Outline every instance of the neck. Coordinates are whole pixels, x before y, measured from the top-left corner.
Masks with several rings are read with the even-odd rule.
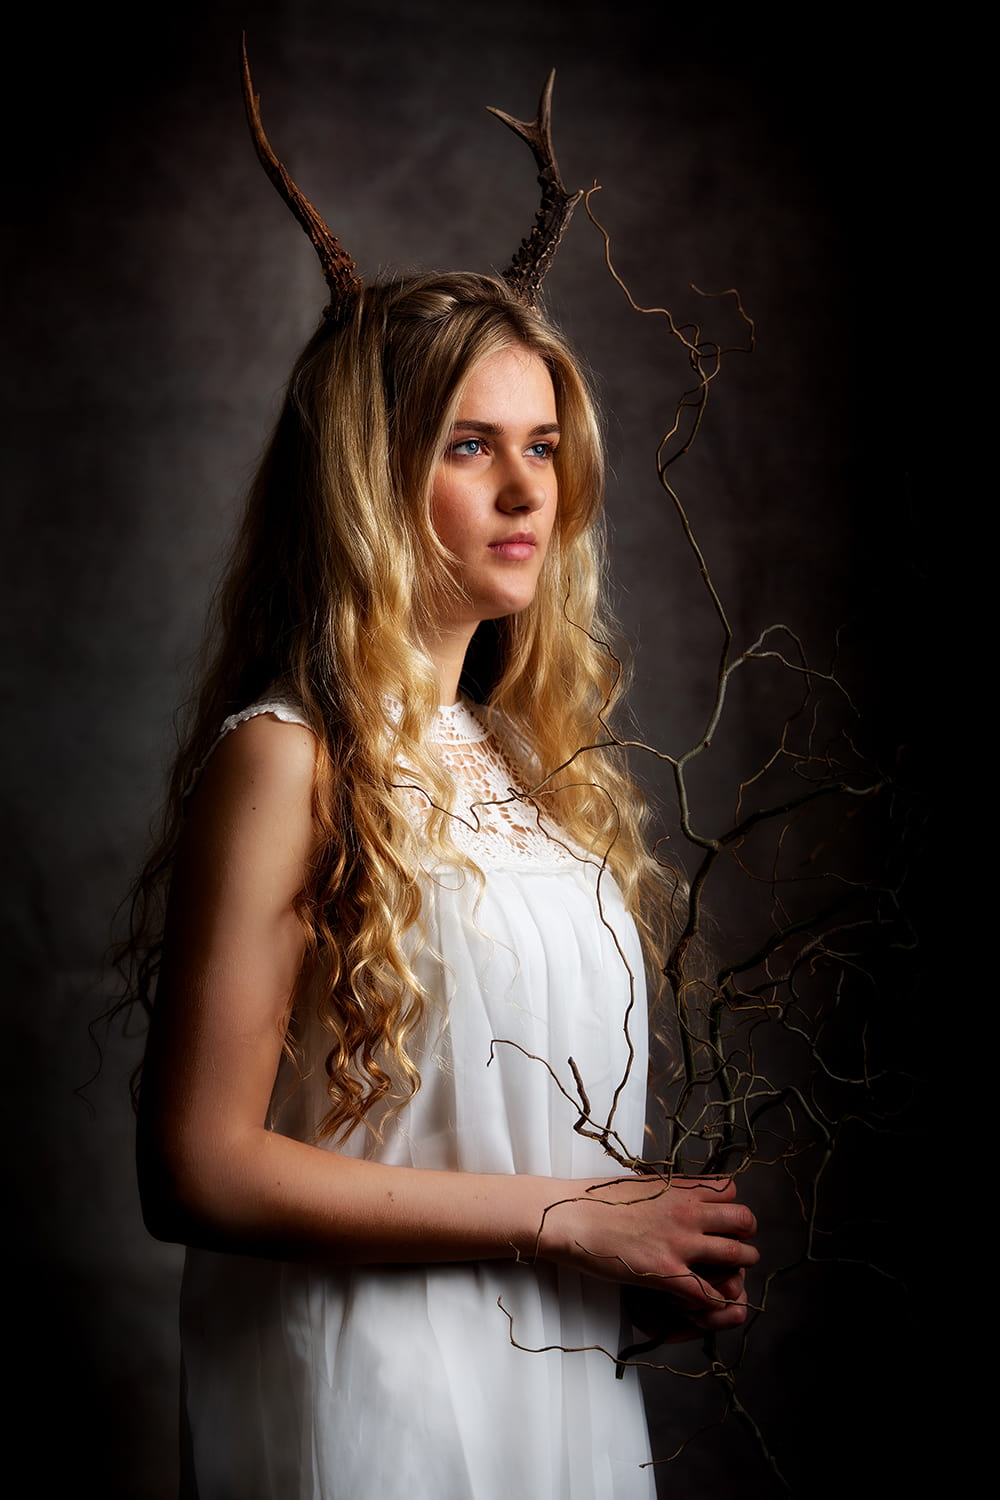
[[[459,695],[459,684],[467,650],[475,628],[460,627],[436,632],[425,641],[425,647],[437,671],[440,705],[450,705],[455,703]]]

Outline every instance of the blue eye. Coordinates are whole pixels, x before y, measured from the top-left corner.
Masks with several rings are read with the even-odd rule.
[[[530,446],[526,451],[534,457],[543,459],[554,456],[555,449],[553,444],[549,442],[539,442]]]
[[[483,451],[483,447],[482,440],[478,438],[471,438],[455,443],[452,447],[451,452],[460,456],[479,456]]]

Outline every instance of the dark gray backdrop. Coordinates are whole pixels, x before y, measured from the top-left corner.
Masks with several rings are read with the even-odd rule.
[[[922,555],[914,532],[920,427],[913,398],[925,356],[909,299],[920,283],[915,187],[925,128],[921,54],[910,40],[836,11],[836,23],[640,5],[303,1],[175,6],[161,14],[24,17],[8,48],[5,446],[10,527],[4,596],[13,647],[5,664],[4,866],[10,1072],[5,1084],[14,1259],[7,1295],[22,1334],[12,1368],[38,1473],[27,1492],[62,1494],[72,1482],[109,1496],[159,1500],[173,1493],[178,1252],[144,1236],[133,1183],[127,1081],[137,1044],[113,1037],[99,1079],[78,1096],[95,1060],[86,1025],[111,992],[99,969],[115,909],[143,852],[217,561],[291,363],[317,318],[324,294],[312,251],[261,173],[245,133],[236,66],[244,25],[272,143],[367,272],[385,266],[489,269],[507,260],[535,210],[528,152],[483,110],[490,103],[529,119],[547,68],[556,65],[556,146],[569,185],[604,184],[594,206],[612,233],[615,259],[639,302],[665,304],[724,339],[741,337],[730,307],[690,292],[738,287],[758,326],[758,352],[728,361],[699,446],[677,475],[742,643],[772,619],[787,619],[821,657],[846,621],[844,664],[880,756],[913,737]],[[652,453],[688,373],[656,322],[633,316],[603,267],[601,241],[579,211],[549,282],[549,305],[594,368],[609,417],[613,567],[621,616],[637,648],[635,715],[652,742],[676,751],[697,736],[710,693],[717,634],[697,576],[655,482]],[[902,1300],[861,1273],[831,1290],[796,1281],[762,1337],[747,1389],[799,1494],[870,1493],[924,1458]],[[696,1442],[662,1489],[680,1497],[780,1494],[745,1438],[728,1430]],[[775,728],[768,693],[743,695],[712,772],[727,787]],[[661,1452],[718,1412],[718,1393],[674,1385],[656,1397]],[[888,1173],[879,1201],[908,1270],[907,1178]]]

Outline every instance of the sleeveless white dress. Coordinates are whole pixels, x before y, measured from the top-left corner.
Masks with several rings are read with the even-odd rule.
[[[186,1421],[191,1445],[187,1493],[208,1500],[651,1500],[656,1494],[637,1372],[617,1380],[613,1356],[632,1333],[621,1328],[617,1286],[547,1264],[519,1265],[512,1261],[336,1269],[189,1250],[185,1267],[181,1315]],[[623,1152],[641,1154],[645,1107],[646,1017],[642,961],[637,935],[611,878],[545,826],[531,805],[510,798],[515,773],[482,718],[463,704],[439,713],[433,737],[459,788],[455,840],[485,875],[484,884],[452,868],[428,871],[425,886],[426,944],[415,963],[422,981],[439,1003],[427,1020],[417,1061],[423,1086],[378,1142],[361,1129],[335,1148],[344,1154],[418,1168],[583,1178],[621,1173],[600,1145],[577,1132],[579,1093],[568,1058],[575,1061],[596,1123],[610,1116]],[[304,1080],[283,1063],[271,1102],[273,1128],[309,1141],[329,1105],[323,1086],[328,1035],[305,1019],[300,1041],[313,1070]],[[280,701],[255,704],[223,727],[264,712],[302,723],[294,707]]]

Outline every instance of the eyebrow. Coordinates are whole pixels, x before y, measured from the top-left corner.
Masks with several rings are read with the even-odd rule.
[[[504,429],[501,424],[480,421],[471,419],[467,420],[462,419],[453,424],[452,432],[467,431],[486,436],[503,436]],[[558,423],[538,424],[528,430],[528,437],[534,437],[546,435],[559,434],[561,430]]]

